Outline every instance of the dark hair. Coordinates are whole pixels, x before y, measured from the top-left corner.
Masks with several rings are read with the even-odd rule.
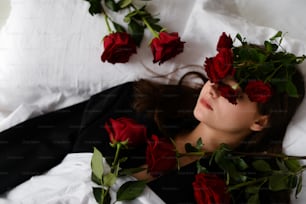
[[[184,80],[190,75],[197,75],[202,81],[203,85],[207,80],[205,76],[197,72],[188,72],[175,84],[161,84],[146,80],[141,80],[135,83],[134,90],[135,88],[135,96],[133,104],[133,108],[138,112],[143,112],[156,123],[163,136],[169,137],[173,137],[180,133],[185,133],[190,131],[195,128],[198,122],[193,115],[193,110],[195,106],[200,92],[202,87],[193,87],[184,84]]]
[[[281,94],[273,94],[270,100],[263,104],[258,104],[258,109],[260,114],[269,116],[269,123],[268,127],[263,130],[259,132],[255,132],[248,137],[244,143],[240,147],[240,149],[244,150],[260,152],[258,151],[267,151],[271,152],[278,153],[282,152],[282,143],[289,123],[296,112],[304,97],[305,93],[304,78],[301,72],[297,69],[293,76],[292,80],[295,85],[297,89],[298,95],[297,97],[292,97],[285,93]]]

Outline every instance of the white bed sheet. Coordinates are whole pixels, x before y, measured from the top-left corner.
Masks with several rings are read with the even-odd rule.
[[[29,118],[71,105],[87,99],[93,94],[124,82],[142,78],[150,78],[153,74],[142,68],[144,65],[159,73],[163,74],[188,65],[202,65],[205,57],[213,55],[218,37],[224,31],[234,36],[238,32],[254,43],[260,43],[280,30],[288,32],[284,42],[284,47],[289,51],[299,54],[306,54],[306,24],[302,22],[305,17],[306,2],[302,0],[295,0],[294,4],[288,0],[259,0],[252,2],[245,0],[196,0],[192,1],[180,0],[154,0],[149,3],[149,9],[159,14],[163,25],[171,32],[178,31],[186,43],[184,52],[160,66],[152,63],[152,56],[147,45],[151,38],[148,32],[137,55],[133,55],[129,63],[112,65],[100,62],[100,55],[102,51],[101,40],[106,33],[103,17],[99,16],[91,17],[87,11],[88,3],[83,0],[10,0],[10,9],[0,31],[0,131],[10,127]],[[59,165],[44,175],[35,177],[14,189],[7,196],[3,196],[0,202],[27,203],[44,202],[50,198],[50,203],[88,203],[92,202],[89,162],[90,154],[71,154]],[[306,102],[304,102],[288,128],[284,144],[284,149],[288,154],[306,155],[304,144],[306,144]],[[292,203],[301,204],[306,202],[305,179],[304,188],[298,199],[293,198]],[[187,69],[182,69],[169,76],[168,83],[182,75]],[[149,203],[154,193],[141,196],[141,203]],[[306,77],[306,66],[304,62],[301,67]],[[198,68],[191,66],[189,70]],[[74,173],[78,170],[79,174]]]

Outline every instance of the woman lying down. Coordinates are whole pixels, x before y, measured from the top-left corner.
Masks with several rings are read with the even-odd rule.
[[[139,181],[143,181],[166,203],[243,203],[254,200],[263,203],[290,203],[290,190],[297,185],[287,185],[283,188],[274,188],[267,176],[271,172],[262,166],[267,166],[272,169],[279,164],[269,157],[257,157],[256,165],[244,167],[242,160],[231,158],[220,159],[223,153],[230,149],[236,152],[253,153],[269,152],[275,155],[282,152],[282,142],[287,126],[304,96],[304,84],[303,77],[296,66],[305,58],[280,50],[279,44],[273,42],[282,37],[277,35],[262,45],[249,44],[237,34],[236,39],[242,44],[234,47],[231,37],[223,33],[217,44],[217,55],[206,59],[203,65],[209,79],[200,75],[204,85],[200,88],[193,88],[182,85],[184,78],[176,85],[157,84],[146,80],[125,83],[92,96],[89,100],[24,122],[0,133],[0,193],[4,193],[35,175],[43,173],[61,162],[68,153],[81,152],[93,152],[94,148],[101,153],[111,167],[114,174],[119,175],[121,170],[130,168],[139,169],[131,174]],[[228,183],[242,182],[253,184],[241,191],[239,187],[229,190]],[[257,169],[266,175],[265,179],[258,179]],[[103,176],[96,174],[94,180],[101,184]],[[113,166],[114,162],[120,163],[120,168]],[[247,168],[247,174],[238,174]],[[118,145],[124,147],[116,152]],[[220,154],[211,154],[217,150]],[[246,162],[252,161],[246,158]]]

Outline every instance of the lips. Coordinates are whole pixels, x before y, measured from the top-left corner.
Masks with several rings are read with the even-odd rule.
[[[214,110],[213,109],[211,106],[205,99],[201,98],[200,101],[200,102],[202,105],[210,110]]]

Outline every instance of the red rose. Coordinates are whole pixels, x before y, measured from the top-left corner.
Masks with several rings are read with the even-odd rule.
[[[226,77],[227,76],[234,76],[235,72],[235,70],[233,67],[233,54],[231,49],[222,48],[216,56],[212,58],[206,58],[204,66],[208,77],[211,81],[215,83],[220,81]]]
[[[217,176],[213,174],[208,174],[200,173],[195,175],[195,181],[192,183],[194,192],[195,199],[197,203],[198,204],[217,204],[215,203],[222,204],[220,203],[225,204],[230,203],[230,196],[227,192],[227,190],[225,182]]]
[[[245,92],[248,96],[251,101],[260,103],[264,103],[268,101],[272,95],[272,91],[270,85],[261,81],[249,81],[246,87],[245,88]]]
[[[152,135],[152,139],[148,140],[148,144],[146,152],[146,161],[148,166],[148,170],[152,176],[158,176],[162,174],[164,172],[174,169],[177,163],[176,156],[175,148],[174,146],[169,139],[163,138],[159,138],[155,135]]]
[[[233,89],[233,88],[226,84],[220,83],[218,85],[218,89],[220,93],[220,95],[227,99],[229,102],[236,105],[237,103],[237,99],[240,93],[239,91]]]
[[[109,135],[110,140],[113,144],[117,142],[121,142],[128,141],[128,146],[135,146],[146,143],[146,138],[147,130],[145,126],[137,123],[133,119],[129,118],[125,118],[123,117],[121,118],[113,119],[109,119],[109,121],[105,123],[105,128]]]
[[[101,57],[101,59],[103,62],[107,61],[113,64],[118,63],[124,63],[128,61],[130,57],[133,53],[137,53],[136,50],[136,45],[132,39],[130,35],[124,32],[116,32],[118,33],[113,33],[109,35],[104,37],[104,51]]]
[[[180,37],[179,37],[177,32],[170,33],[164,32],[160,32],[158,37],[154,38],[150,44],[153,55],[154,56],[153,63],[155,63],[159,61],[159,65],[160,64],[169,59],[176,56],[178,54],[182,52],[183,52],[185,42],[180,41]]]
[[[232,48],[233,44],[233,42],[229,34],[228,36],[224,33],[226,32],[223,32],[219,39],[217,46],[217,49],[218,51],[223,48]]]

